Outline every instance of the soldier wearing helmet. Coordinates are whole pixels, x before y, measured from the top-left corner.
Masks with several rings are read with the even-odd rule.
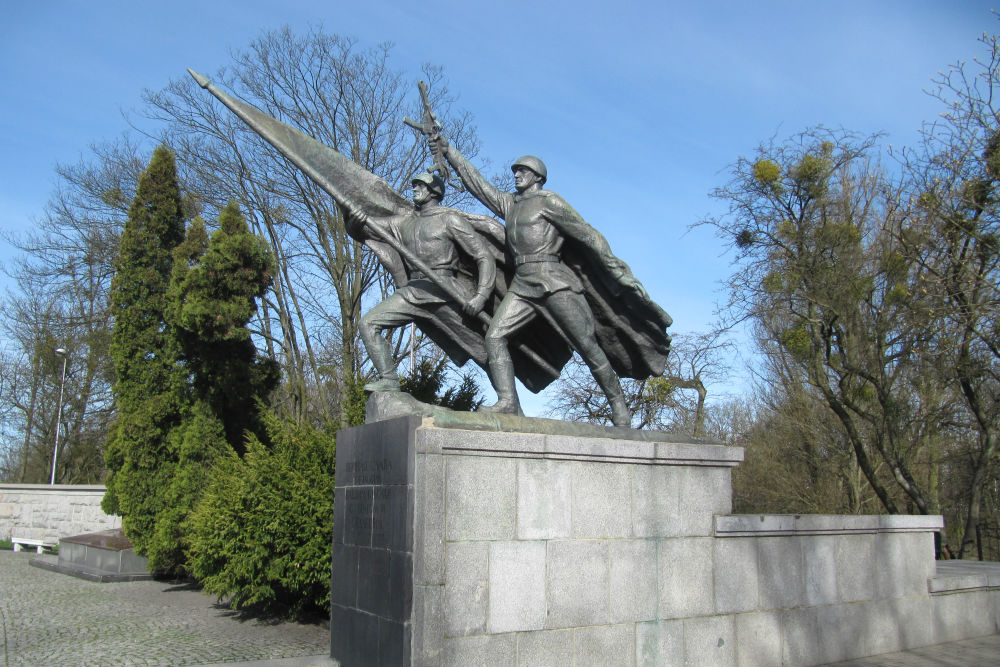
[[[348,211],[364,225],[378,224],[383,232],[391,235],[435,275],[430,277],[404,261],[402,266],[387,265],[397,285],[394,293],[367,312],[360,320],[359,331],[379,378],[365,386],[365,391],[400,391],[399,378],[389,344],[382,335],[382,331],[415,322],[423,329],[428,326],[450,331],[455,338],[463,342],[463,351],[485,369],[488,357],[480,335],[471,329],[462,316],[471,317],[480,312],[495,287],[496,265],[484,242],[461,212],[439,205],[445,191],[444,181],[436,174],[423,172],[412,179],[414,209],[410,214],[373,221],[356,209]],[[463,253],[477,265],[478,280],[473,293],[468,284],[458,279],[459,253]],[[440,286],[440,281],[449,284],[454,291],[465,296],[464,303],[455,303]],[[385,264],[386,255],[379,255]]]
[[[494,313],[486,338],[490,377],[498,396],[498,403],[485,409],[497,412],[519,414],[520,406],[514,381],[515,375],[508,341],[535,317],[545,317],[587,364],[610,404],[613,423],[617,426],[630,426],[631,416],[618,377],[595,331],[595,316],[584,293],[585,287],[579,275],[563,261],[563,248],[567,240],[586,246],[626,289],[644,291],[625,264],[612,254],[604,237],[590,226],[558,195],[542,188],[547,179],[547,169],[539,158],[527,154],[512,163],[516,193],[501,192],[486,179],[439,133],[431,138],[435,153],[442,153],[455,169],[468,191],[506,222],[506,244],[516,268],[506,294]]]

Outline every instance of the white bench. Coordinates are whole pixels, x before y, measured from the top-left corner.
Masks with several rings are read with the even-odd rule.
[[[43,540],[17,537],[11,537],[11,541],[13,545],[13,551],[18,552],[22,550],[25,546],[35,547],[36,553],[41,554],[43,553],[45,549],[53,549],[57,544]]]

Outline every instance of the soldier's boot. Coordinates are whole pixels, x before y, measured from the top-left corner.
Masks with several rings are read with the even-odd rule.
[[[516,391],[514,371],[506,340],[502,339],[486,338],[486,344],[488,359],[489,376],[498,397],[497,402],[493,405],[480,408],[479,411],[519,415],[523,415]]]
[[[382,337],[376,334],[372,336],[362,336],[368,350],[370,358],[378,373],[378,379],[368,383],[363,387],[365,392],[400,392],[399,378],[388,345]]]
[[[631,427],[632,414],[625,400],[619,379],[608,362],[596,367],[591,367],[592,374],[607,398],[612,412],[612,421],[615,426],[622,427]]]

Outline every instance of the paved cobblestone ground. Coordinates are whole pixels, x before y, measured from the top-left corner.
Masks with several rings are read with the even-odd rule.
[[[164,666],[243,662],[329,654],[329,630],[322,625],[274,624],[238,620],[231,611],[216,605],[214,597],[186,587],[155,581],[99,584],[29,566],[34,554],[0,551],[0,664],[5,667]]]
[[[1000,634],[926,647],[903,652],[885,654],[827,665],[823,667],[995,667],[1000,665]]]

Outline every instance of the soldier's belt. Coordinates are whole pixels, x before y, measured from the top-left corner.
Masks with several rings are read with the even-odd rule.
[[[448,268],[442,268],[440,269],[432,269],[435,276],[455,277],[457,274],[457,270]],[[409,277],[409,280],[428,279],[428,277],[424,272],[418,271],[412,271]]]
[[[560,262],[559,255],[543,253],[541,254],[532,254],[519,256],[515,258],[515,266],[520,266],[524,264],[531,263]]]

